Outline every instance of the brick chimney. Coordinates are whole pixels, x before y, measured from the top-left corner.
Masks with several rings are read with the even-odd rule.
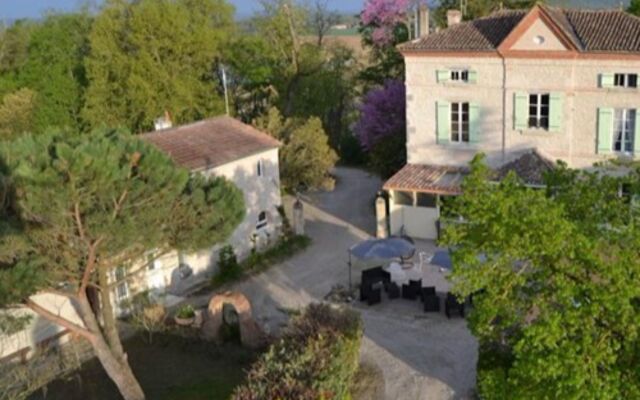
[[[460,23],[462,20],[462,14],[460,10],[452,9],[451,9],[447,11],[447,26],[450,27]]]
[[[424,37],[428,35],[430,27],[429,24],[429,10],[426,4],[422,4],[419,6],[418,21],[419,30],[418,37]]]

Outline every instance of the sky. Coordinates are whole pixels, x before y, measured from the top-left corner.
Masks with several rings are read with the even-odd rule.
[[[69,11],[77,8],[88,2],[85,0],[0,0],[0,20],[11,20],[28,17],[39,17],[44,12],[48,10]],[[329,0],[329,6],[339,11],[355,13],[361,9],[364,0]],[[229,0],[236,8],[236,12],[239,17],[244,17],[252,14],[259,6],[258,0]],[[89,3],[99,3],[99,0],[94,0]]]

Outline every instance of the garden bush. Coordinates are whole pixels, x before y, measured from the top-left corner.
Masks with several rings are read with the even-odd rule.
[[[299,316],[293,318],[281,337],[250,369],[246,383],[236,389],[233,400],[265,400],[288,399],[311,400],[345,400],[350,398],[350,390],[359,362],[359,351],[362,334],[362,321],[355,311],[343,308],[338,308],[325,304],[312,304]]]

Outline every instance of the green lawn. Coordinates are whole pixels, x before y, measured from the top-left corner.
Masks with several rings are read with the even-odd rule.
[[[155,335],[152,345],[141,337],[136,337],[124,343],[131,365],[143,388],[148,399],[175,400],[227,400],[236,386],[243,382],[245,372],[256,358],[258,354],[251,350],[243,348],[236,344],[227,344],[220,346],[194,338],[185,338],[168,335]],[[108,400],[120,398],[116,388],[106,375],[99,363],[94,359],[84,364],[80,371],[53,382],[46,388],[46,398],[41,391],[29,397],[34,400]]]

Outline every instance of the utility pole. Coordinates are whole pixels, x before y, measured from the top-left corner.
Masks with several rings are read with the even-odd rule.
[[[229,102],[227,84],[226,73],[225,68],[223,64],[221,64],[221,68],[223,87],[224,91],[225,103],[226,115],[228,116],[230,115],[229,106]]]

